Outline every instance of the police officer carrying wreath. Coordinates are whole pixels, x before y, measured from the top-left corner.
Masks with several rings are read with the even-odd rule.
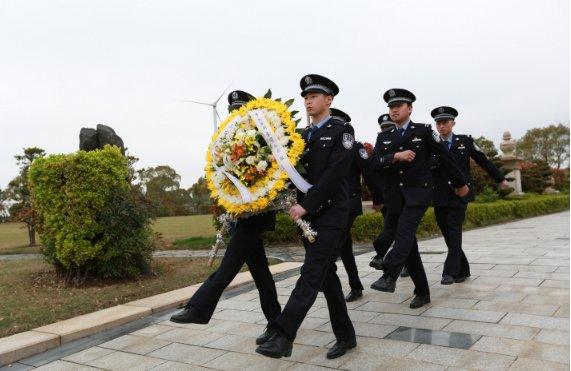
[[[343,121],[330,116],[329,109],[334,96],[339,92],[337,85],[326,77],[311,74],[303,77],[300,83],[306,109],[312,120],[312,124],[302,134],[306,144],[306,150],[300,161],[307,170],[306,179],[312,186],[306,194],[298,193],[298,203],[290,209],[290,216],[294,219],[302,218],[310,222],[317,235],[313,243],[302,237],[305,250],[305,260],[300,272],[300,276],[283,311],[272,324],[277,333],[256,349],[258,353],[275,358],[291,355],[293,342],[301,324],[316,298],[319,291],[323,291],[330,314],[330,320],[337,343],[327,352],[327,358],[336,358],[342,356],[347,350],[356,347],[355,332],[347,311],[340,281],[336,273],[336,260],[340,253],[341,243],[349,215],[348,174],[353,156],[354,137],[352,128]]]
[[[370,287],[380,291],[394,292],[399,275],[405,265],[415,286],[415,296],[410,304],[410,308],[418,308],[430,302],[429,287],[416,240],[416,231],[421,220],[432,200],[432,190],[433,182],[430,167],[431,154],[435,155],[444,170],[449,174],[452,185],[460,197],[465,196],[469,191],[463,175],[450,154],[440,141],[440,137],[427,124],[417,124],[411,121],[412,105],[416,98],[410,91],[403,89],[390,89],[383,96],[389,107],[389,115],[397,127],[391,131],[381,132],[378,136],[373,157],[371,162],[373,167],[382,173],[385,182],[384,197],[387,210],[387,220],[383,229],[392,229],[395,236],[395,245],[387,254],[383,260],[384,275]]]
[[[232,281],[246,262],[259,292],[261,307],[269,326],[277,318],[281,311],[281,307],[278,301],[276,287],[269,269],[262,238],[262,232],[275,229],[275,211],[268,211],[246,218],[239,218],[231,232],[231,237],[219,267],[199,288],[189,301],[183,311],[172,316],[170,320],[179,323],[190,323],[205,324],[209,322],[223,291]],[[230,93],[228,97],[230,111],[238,109],[248,101],[256,98],[243,91],[238,90]],[[272,334],[267,328],[264,333],[256,339],[256,343],[264,343]]]
[[[361,142],[356,141],[353,147],[353,160],[350,165],[349,180],[350,214],[343,238],[344,240],[341,249],[341,258],[348,276],[350,291],[345,299],[348,303],[354,301],[362,297],[362,293],[363,287],[358,275],[358,271],[353,251],[353,246],[351,232],[351,228],[357,216],[363,214],[362,201],[362,196],[361,175],[371,194],[374,205],[379,205],[383,203],[382,196],[382,191],[381,178],[379,173],[374,171],[370,168],[369,155]],[[350,116],[344,112],[335,108],[331,108],[330,111],[333,118],[337,118],[349,124],[351,120]]]
[[[435,159],[433,168],[434,186],[433,200],[435,216],[448,248],[448,253],[444,265],[441,284],[446,285],[463,282],[470,276],[470,270],[468,260],[462,249],[462,225],[465,218],[467,203],[474,200],[474,194],[471,188],[467,196],[460,198],[454,192],[451,186],[451,181],[445,171],[439,166],[439,162]],[[434,119],[443,145],[455,159],[466,179],[468,186],[472,188],[472,180],[470,172],[470,159],[472,159],[488,173],[503,188],[507,188],[508,184],[501,172],[486,156],[477,146],[470,135],[454,134],[455,119],[458,115],[458,110],[448,106],[441,106],[432,110],[431,115]]]

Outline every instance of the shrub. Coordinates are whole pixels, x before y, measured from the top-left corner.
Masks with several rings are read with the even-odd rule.
[[[521,218],[530,217],[569,210],[569,194],[563,195],[551,195],[547,196],[529,195],[521,199],[509,200],[499,200],[495,202],[483,203],[470,203],[467,209],[464,228],[467,229],[501,223]],[[351,231],[353,239],[357,241],[371,242],[381,230],[383,225],[383,216],[379,213],[369,213],[358,216],[354,223]],[[295,225],[289,217],[283,214],[278,214],[276,225],[276,230],[265,234],[265,238],[268,243],[290,243],[299,241]],[[440,231],[436,222],[433,208],[429,208],[423,218],[417,231],[417,236],[422,237],[439,235]]]
[[[68,282],[72,279],[78,284],[89,275],[105,278],[114,277],[134,276],[148,266],[153,248],[152,233],[150,226],[153,216],[151,207],[138,188],[133,187],[129,180],[132,173],[128,160],[117,147],[107,146],[103,149],[89,152],[81,151],[72,154],[54,155],[39,159],[32,164],[29,174],[33,205],[39,217],[39,232],[43,245],[42,252],[61,274],[65,275]]]

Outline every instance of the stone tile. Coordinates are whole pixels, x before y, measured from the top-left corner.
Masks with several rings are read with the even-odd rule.
[[[117,338],[99,345],[99,347],[104,348],[118,350],[126,352],[139,354],[143,355],[167,345],[171,342],[155,338],[138,337],[129,334]]]
[[[365,302],[361,301],[353,302],[360,304],[355,308],[358,308],[363,305],[369,302],[375,302],[392,303],[397,304],[402,303],[412,297],[412,292],[398,293],[389,293],[381,292],[373,290],[367,290],[371,292],[364,291],[364,297],[367,301]]]
[[[254,309],[260,308],[260,304],[256,302],[248,301],[242,301],[238,300],[228,299],[229,300],[224,300],[219,302],[217,306],[217,309],[232,309],[246,311],[250,311]]]
[[[420,345],[418,344],[386,339],[382,339],[359,337],[357,339],[357,350],[361,353],[368,353],[381,356],[396,357],[402,357],[409,354]]]
[[[197,365],[203,365],[220,356],[227,352],[223,350],[213,349],[183,344],[173,343],[155,351],[149,354],[149,356],[163,359],[173,361]]]
[[[508,292],[482,292],[468,291],[464,290],[462,291],[457,291],[451,292],[449,296],[456,298],[462,298],[469,299],[490,301],[505,302],[519,302],[528,295],[524,293]]]
[[[467,299],[453,298],[449,298],[451,299],[441,300],[432,300],[432,304],[439,307],[455,308],[466,309],[473,307],[478,301],[477,299]]]
[[[569,273],[556,273],[540,272],[536,272],[522,271],[517,273],[514,277],[517,278],[532,278],[547,279],[554,280],[569,281]],[[552,287],[556,287],[558,286],[554,286]]]
[[[425,370],[444,370],[446,367],[429,363],[406,358],[388,357],[375,354],[365,353],[358,357],[354,357],[350,360],[342,365],[343,369],[364,371],[368,370],[375,371],[388,370],[386,371],[401,370],[408,370],[412,371]]]
[[[558,259],[554,259],[538,258],[533,261],[533,265],[552,266],[558,266],[556,267],[563,266],[569,266],[569,260]]]
[[[184,363],[170,361],[166,361],[166,362],[162,364],[151,369],[153,371],[204,371],[211,370],[211,369],[195,365],[188,364]]]
[[[430,345],[421,345],[407,357],[418,360],[448,366],[461,367],[469,369],[486,369],[507,370],[516,357],[501,355],[494,355],[486,353],[468,350],[464,350]]]
[[[509,313],[499,322],[502,324],[517,325],[547,329],[554,329],[569,328],[570,324],[569,319],[540,316],[524,314],[513,313]]]
[[[570,307],[567,305],[562,305],[557,312],[553,315],[554,317],[565,318],[569,318],[570,316]]]
[[[474,307],[474,309],[483,310],[489,310],[505,312],[512,312],[519,313],[536,315],[549,316],[553,315],[560,307],[553,305],[538,305],[534,304],[514,303],[503,303],[487,301],[479,301]]]
[[[358,322],[352,322],[357,336],[377,338],[383,338],[398,328],[397,326],[384,325],[368,323]],[[328,323],[317,328],[318,331],[331,332],[331,325]]]
[[[536,341],[507,339],[492,337],[482,337],[471,349],[489,353],[497,353],[511,356],[531,358],[562,363],[569,363],[569,347],[560,345],[547,344]]]
[[[569,340],[570,334],[568,330],[550,330],[542,329],[539,333],[534,340],[546,343],[562,345],[568,345],[571,344]]]
[[[337,369],[341,367],[341,365],[345,363],[349,360],[359,355],[356,351],[357,348],[350,350],[342,357],[334,359],[327,359],[326,356],[328,349],[324,347],[316,347],[298,344],[294,344],[291,360],[301,364]]]
[[[320,331],[299,329],[294,343],[299,344],[315,346],[324,346],[330,343],[336,339],[332,332],[325,333]]]
[[[300,328],[309,330],[313,330],[321,327],[324,325],[330,330],[332,329],[331,328],[329,324],[329,320],[328,318],[306,317],[302,323]]]
[[[529,294],[531,295],[526,295],[522,302],[523,303],[528,304],[551,305],[560,305],[569,306],[569,296],[552,296],[533,294]]]
[[[230,309],[213,314],[213,318],[224,320],[233,321],[252,323],[255,323],[262,320],[265,320],[265,316],[261,313],[257,312],[245,311]]]
[[[515,272],[513,273],[520,272],[553,272],[558,268],[554,266],[538,266],[524,265],[502,264],[498,264],[491,269],[494,270],[505,270]]]
[[[462,320],[471,320],[476,321],[497,323],[501,318],[505,316],[505,312],[481,310],[460,309],[454,308],[436,307],[432,307],[422,314],[422,316],[438,317],[443,318],[455,319]]]
[[[569,288],[570,287],[570,283],[567,279],[567,281],[557,280],[547,279],[542,282],[540,286],[543,287],[565,288]]]
[[[180,328],[176,328],[168,332],[166,332],[157,336],[156,339],[167,342],[173,342],[200,346],[205,345],[210,342],[218,339],[225,335],[215,332]]]
[[[538,286],[542,283],[543,279],[533,278],[515,278],[485,277],[478,277],[475,281],[475,283],[480,284],[498,284],[507,285],[528,286]]]
[[[216,340],[212,341],[205,345],[207,348],[218,349],[229,351],[245,353],[255,354],[255,349],[257,346],[253,337],[249,337],[236,335],[227,334],[227,335],[221,337]]]
[[[529,340],[538,334],[540,330],[536,328],[530,327],[508,325],[504,325],[493,323],[489,323],[468,321],[454,320],[443,329],[444,331],[465,333],[501,337],[524,340]]]
[[[87,363],[89,366],[111,370],[148,370],[165,362],[164,360],[156,358],[128,353],[120,352],[115,352]]]
[[[92,347],[66,357],[62,358],[63,360],[75,363],[84,364],[105,356],[114,352],[114,350],[110,349],[101,348],[96,346],[97,347]]]
[[[370,323],[389,325],[398,326],[404,326],[408,327],[429,329],[440,330],[445,326],[453,320],[448,319],[427,317],[423,316],[416,316],[396,314],[381,314],[370,321]]]
[[[293,365],[293,363],[279,359],[274,359],[258,355],[244,354],[240,353],[228,352],[219,357],[216,358],[206,364],[205,367],[223,370],[258,370],[262,371],[269,370],[284,370]]]
[[[368,322],[379,314],[370,312],[358,310],[349,310],[349,316],[353,322]],[[321,308],[310,314],[309,313],[309,317],[314,317],[329,320],[329,312],[327,308]]]
[[[359,311],[364,311],[380,313],[390,313],[401,314],[418,315],[427,310],[427,306],[421,308],[415,309],[411,309],[408,304],[398,304],[370,301],[359,307],[358,308]],[[355,310],[351,312],[356,312]]]
[[[41,327],[36,329],[37,331],[51,334],[60,335],[61,344],[86,336],[100,332],[106,329],[126,323],[147,316],[151,314],[151,309],[140,307],[123,305],[119,305],[114,307],[109,308],[65,320]]]
[[[77,371],[99,370],[93,367],[78,364],[66,361],[58,360],[39,367],[34,370],[43,371],[74,371],[79,370]]]
[[[146,337],[155,337],[163,333],[173,330],[173,327],[169,326],[161,325],[157,324],[155,325],[151,325],[143,328],[132,333],[132,335]]]
[[[564,371],[569,371],[569,365],[555,362],[550,362],[543,360],[532,359],[528,358],[518,357],[518,359],[514,362],[510,368],[510,370],[517,371],[529,371],[546,370],[555,371],[559,370]]]
[[[5,364],[9,364],[19,360],[45,351],[56,347],[60,345],[60,337],[57,335],[34,331],[28,331],[1,338],[0,339],[0,365]]]

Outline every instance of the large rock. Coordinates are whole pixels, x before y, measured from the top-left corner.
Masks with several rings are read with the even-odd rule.
[[[98,133],[95,129],[89,128],[82,128],[80,132],[80,144],[79,146],[80,150],[91,151],[99,148],[99,144]]]
[[[124,153],[124,144],[122,140],[114,131],[111,127],[105,125],[97,124],[97,129],[99,144],[100,148],[103,148],[106,144],[118,146]]]
[[[118,146],[124,155],[125,149],[123,141],[115,132],[111,127],[99,124],[96,129],[86,128],[82,128],[80,132],[80,150],[90,151],[103,148],[106,144]]]

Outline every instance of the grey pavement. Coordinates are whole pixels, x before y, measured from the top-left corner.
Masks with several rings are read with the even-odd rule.
[[[358,346],[341,358],[327,361],[325,354],[334,341],[325,300],[320,294],[298,333],[291,357],[278,360],[267,358],[255,353],[255,337],[264,330],[265,320],[260,308],[256,289],[243,290],[220,301],[212,322],[206,325],[184,325],[168,322],[169,312],[141,326],[101,340],[95,345],[87,343],[81,351],[64,353],[57,359],[53,357],[38,368],[42,370],[91,370],[95,369],[186,370],[216,369],[225,370],[259,369],[321,370],[332,369],[363,370],[459,370],[463,369],[518,370],[569,370],[569,211],[465,232],[464,247],[471,264],[472,277],[464,283],[447,286],[440,285],[442,265],[446,255],[443,238],[421,241],[422,256],[431,287],[432,304],[412,311],[408,305],[412,296],[413,286],[409,278],[400,278],[394,295],[367,289],[381,274],[367,266],[373,252],[356,256],[365,291],[361,300],[347,304],[358,336]],[[280,302],[285,305],[299,275],[295,272],[276,281]],[[28,369],[41,364],[37,355],[34,362],[23,360],[12,368]],[[339,274],[346,292],[348,288],[345,271],[339,261]]]

